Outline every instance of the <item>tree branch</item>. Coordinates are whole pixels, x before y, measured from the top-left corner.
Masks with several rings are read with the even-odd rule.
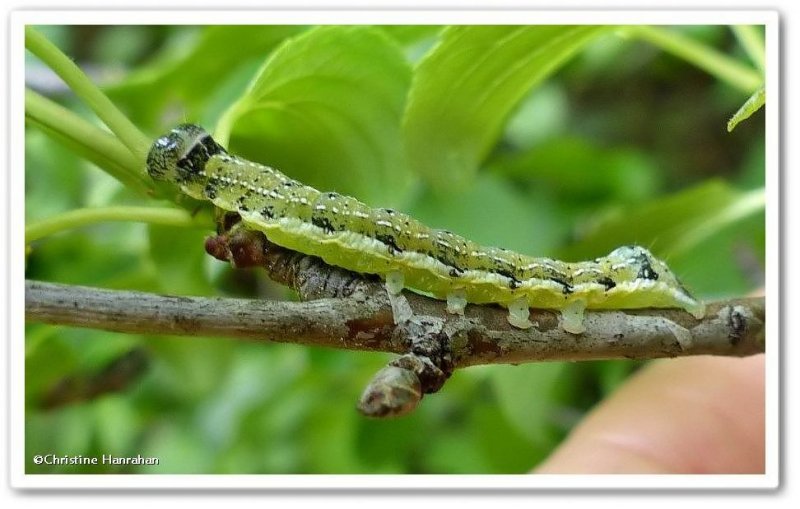
[[[407,341],[397,341],[392,334],[396,328],[388,299],[381,297],[379,302],[358,298],[324,299],[308,302],[268,301],[245,299],[167,296],[133,291],[122,291],[30,281],[26,281],[26,317],[27,321],[129,333],[224,337],[273,341],[347,349],[405,353],[409,345]],[[573,335],[558,327],[556,314],[548,311],[532,310],[532,317],[540,327],[524,330],[513,328],[505,321],[505,309],[468,306],[465,316],[445,315],[443,304],[428,304],[424,296],[408,295],[416,315],[447,322],[447,328],[466,335],[456,347],[455,367],[501,363],[518,363],[553,360],[581,360],[621,358],[642,359],[696,355],[746,356],[764,352],[764,298],[751,298],[709,303],[707,316],[702,321],[689,318],[681,311],[662,309],[615,311],[587,311],[585,334]],[[681,328],[689,334],[683,346],[679,337]]]
[[[361,398],[360,410],[370,416],[400,415],[414,408],[423,393],[437,391],[454,369],[481,364],[624,358],[643,359],[696,355],[746,356],[764,352],[764,298],[738,299],[708,304],[707,316],[699,321],[681,310],[663,309],[588,311],[585,320],[586,332],[577,336],[566,332],[559,324],[559,313],[546,310],[532,310],[531,317],[539,326],[524,330],[512,327],[507,320],[507,310],[497,306],[467,306],[463,316],[448,314],[444,302],[409,292],[391,300],[380,280],[327,265],[319,259],[284,249],[268,242],[263,234],[233,227],[229,232],[207,239],[206,250],[217,258],[230,261],[237,267],[262,266],[272,278],[295,289],[303,302],[165,296],[131,291],[119,291],[26,281],[26,319],[30,321],[134,333],[229,337],[404,354],[378,373]],[[410,319],[395,324],[396,310],[408,306],[413,312]]]

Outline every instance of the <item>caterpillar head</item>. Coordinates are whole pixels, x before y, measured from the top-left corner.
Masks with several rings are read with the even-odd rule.
[[[225,152],[224,148],[217,144],[205,130],[198,126],[191,124],[183,124],[176,127],[166,134],[160,137],[153,143],[147,158],[147,171],[153,180],[180,183],[194,180],[198,178],[209,158],[213,155]]]
[[[631,245],[619,247],[606,256],[612,266],[620,267],[625,279],[632,281],[638,280],[643,281],[658,281],[678,290],[688,297],[690,295],[678,278],[671,270],[665,262],[655,257],[646,249],[640,246]]]
[[[611,268],[618,267],[618,271],[624,280],[645,284],[656,281],[664,284],[672,290],[672,298],[687,311],[699,319],[705,314],[705,307],[703,303],[693,298],[676,275],[671,271],[665,262],[655,257],[645,248],[638,246],[623,246],[611,252],[606,258]]]
[[[646,249],[640,246],[632,245],[619,247],[607,255],[607,259],[611,262],[612,266],[621,268],[631,280],[637,279],[642,280],[649,280],[653,281],[658,280],[670,282],[674,281],[674,276],[666,264],[662,261],[656,258]]]

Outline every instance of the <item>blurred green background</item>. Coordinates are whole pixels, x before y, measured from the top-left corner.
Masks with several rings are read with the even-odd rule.
[[[620,244],[637,243],[654,249],[698,296],[709,299],[743,295],[763,285],[765,226],[758,197],[765,184],[763,110],[728,134],[724,125],[751,93],[620,28],[552,27],[468,27],[446,30],[436,26],[334,27],[48,26],[38,28],[81,66],[146,134],[155,137],[183,120],[200,123],[227,139],[230,151],[274,166],[315,187],[352,194],[369,204],[397,207],[428,223],[481,241],[535,255],[580,259],[603,255]],[[390,355],[206,338],[155,337],[29,324],[26,331],[26,459],[36,454],[158,456],[159,467],[27,466],[28,473],[518,473],[530,470],[560,442],[582,415],[642,364],[631,360],[476,367],[456,372],[440,393],[426,397],[414,414],[393,421],[366,420],[354,410],[360,391]],[[293,297],[257,271],[236,271],[204,254],[203,240],[213,227],[191,229],[116,222],[51,235],[30,245],[27,279],[187,295],[225,295],[277,299]],[[123,204],[169,206],[169,202],[141,197],[32,126],[26,130],[26,220],[28,224],[75,209]],[[661,27],[752,68],[741,42],[728,26]],[[45,66],[28,53],[26,85],[88,118],[95,118]]]

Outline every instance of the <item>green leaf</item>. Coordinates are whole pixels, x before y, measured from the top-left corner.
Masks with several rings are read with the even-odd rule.
[[[766,204],[765,190],[763,188],[745,192],[735,192],[724,205],[708,213],[699,221],[692,225],[687,225],[680,238],[666,250],[666,254],[673,255],[684,253],[723,230],[732,225],[745,220],[765,210]]]
[[[410,415],[400,419],[375,420],[371,419],[360,419],[353,423],[357,430],[354,449],[360,453],[361,460],[369,469],[370,473],[403,473],[403,465],[407,464],[415,449],[424,447],[425,440],[419,436],[419,426],[426,424],[421,413],[415,412]],[[392,436],[392,441],[386,438]]]
[[[364,473],[369,471],[358,456],[355,446],[356,440],[357,420],[362,418],[352,408],[342,404],[337,400],[321,400],[313,411],[313,416],[307,421],[306,436],[306,442],[308,450],[315,451],[314,457],[308,458],[310,471],[316,473],[345,474]]]
[[[91,405],[95,422],[96,438],[99,447],[104,453],[119,456],[124,456],[128,454],[135,454],[136,443],[141,425],[139,416],[130,399],[120,394],[115,394],[100,398]]]
[[[764,26],[746,25],[734,25],[731,28],[737,39],[756,67],[763,73],[765,66],[764,30]]]
[[[634,243],[647,246],[657,254],[673,256],[689,250],[698,243],[734,222],[764,210],[764,189],[742,192],[719,180],[711,181],[654,201],[642,206],[620,207],[596,223],[584,236],[581,241],[562,251],[565,259],[582,259],[600,255],[621,245]]]
[[[523,435],[515,424],[508,420],[507,413],[496,405],[475,401],[471,412],[475,436],[480,436],[481,440],[467,439],[478,443],[476,445],[484,455],[482,469],[487,466],[492,470],[488,473],[507,474],[525,473],[544,458],[550,447],[536,447]],[[514,369],[510,366],[503,366],[498,369]]]
[[[569,376],[574,370],[574,365],[560,361],[501,368],[491,374],[499,407],[511,424],[533,444],[541,448],[554,446],[560,436],[560,409],[570,398],[573,391]]]
[[[484,173],[477,177],[476,184],[463,191],[437,196],[430,192],[422,193],[408,209],[410,214],[431,227],[451,230],[482,244],[498,246],[524,253],[540,254],[553,249],[559,243],[563,222],[560,212],[552,197],[535,189],[528,192],[522,192],[511,184],[495,175]]]
[[[515,106],[530,90],[553,72],[596,36],[610,29],[603,26],[459,26],[446,29],[439,44],[418,64],[411,89],[403,127],[410,162],[413,168],[439,189],[462,185],[473,177],[479,165],[498,139],[505,121]]]
[[[515,110],[507,120],[502,136],[503,150],[520,150],[529,149],[549,140],[555,139],[567,132],[570,113],[569,103],[570,99],[564,86],[552,81],[548,81],[535,88],[517,105]]]
[[[108,93],[117,101],[125,105],[128,113],[135,120],[149,125],[163,121],[167,108],[167,123],[175,123],[186,119],[197,121],[203,114],[209,96],[219,89],[238,69],[248,67],[254,61],[261,61],[278,45],[285,39],[307,29],[303,26],[291,25],[260,26],[256,25],[237,25],[233,26],[212,26],[204,28],[196,34],[180,34],[172,40],[176,43],[145,66],[132,73],[122,82],[109,88]],[[237,96],[244,89],[235,90]]]
[[[627,359],[617,359],[613,360],[591,361],[582,364],[588,373],[587,378],[590,378],[602,397],[607,397],[625,383],[628,379],[638,368],[644,364],[644,361],[635,361]]]
[[[421,473],[428,473],[437,474],[441,473],[456,474],[483,474],[490,473],[480,440],[476,439],[473,422],[468,420],[466,427],[454,427],[452,423],[446,424],[449,428],[446,433],[440,433],[419,457],[416,461],[421,461],[425,470]],[[474,414],[468,417],[475,419]]]
[[[742,218],[723,227],[714,230],[713,235],[705,236],[696,247],[667,258],[671,267],[679,276],[689,290],[701,298],[714,299],[735,297],[748,294],[764,287],[765,275],[765,215],[762,211]]]
[[[731,132],[739,123],[748,118],[760,109],[765,103],[765,89],[763,86],[752,94],[744,104],[739,109],[728,122],[726,131]]]
[[[383,25],[378,27],[388,35],[399,43],[404,46],[410,46],[418,43],[423,40],[435,37],[444,27],[439,25]]]
[[[636,244],[648,247],[659,257],[666,260],[688,287],[712,295],[731,287],[730,283],[735,279],[741,279],[742,268],[736,265],[737,244],[753,244],[742,236],[719,238],[721,234],[742,228],[740,234],[749,234],[756,229],[763,231],[764,223],[750,223],[764,211],[765,198],[764,189],[742,192],[719,180],[711,181],[643,205],[618,208],[587,229],[581,241],[561,251],[561,258],[568,260],[587,259],[608,253],[619,245]],[[696,264],[701,258],[705,260],[705,268]],[[711,285],[700,282],[711,280]]]
[[[223,342],[216,338],[210,338],[194,336],[190,340],[178,337],[151,337],[148,345],[153,353],[152,382],[156,384],[161,392],[172,395],[183,404],[188,405],[200,400],[204,400],[214,393],[229,375],[236,348],[234,342]]]
[[[202,31],[197,42],[179,64],[170,69],[173,83],[178,85],[188,98],[199,100],[206,99],[208,92],[207,84],[213,86],[222,81],[229,70],[240,65],[249,58],[262,58],[287,38],[305,30],[305,26],[295,25],[277,25],[271,26],[249,25],[236,25],[232,26],[209,26]],[[198,87],[196,83],[203,83],[204,87]]]
[[[288,41],[277,50],[263,67],[244,96],[225,113],[215,135],[224,144],[229,136],[231,151],[253,160],[277,167],[294,178],[324,190],[333,189],[374,203],[387,204],[399,201],[410,179],[403,158],[400,122],[406,94],[410,81],[410,69],[398,45],[377,28],[351,26],[318,27]]]
[[[26,403],[32,407],[38,405],[45,394],[60,380],[70,375],[79,364],[78,353],[58,334],[62,329],[55,327],[36,324],[28,327],[26,331],[25,382],[25,393]]]
[[[93,438],[96,430],[92,417],[92,408],[88,405],[76,405],[66,407],[56,412],[28,412],[26,416],[25,432],[26,448],[26,473],[75,473],[87,469],[81,465],[36,465],[32,462],[34,455],[52,453],[57,455],[70,454],[90,454]]]
[[[231,368],[213,395],[204,401],[203,409],[198,418],[212,444],[223,444],[242,439],[242,434],[246,432],[261,436],[275,435],[279,431],[297,424],[297,415],[291,415],[277,410],[277,402],[287,404],[280,399],[297,399],[303,412],[312,404],[307,398],[292,391],[298,391],[308,366],[308,352],[298,345],[276,348],[268,348],[255,344],[244,344],[232,352]],[[265,414],[256,419],[255,429],[247,429],[241,421],[260,408],[264,408]],[[290,424],[284,423],[287,418]]]
[[[659,26],[641,25],[630,25],[623,27],[626,34],[631,37],[638,37],[685,61],[694,65],[714,76],[718,79],[742,90],[749,91],[763,83],[763,75],[750,67],[704,43],[684,34],[681,30]]]
[[[158,272],[158,278],[162,291],[172,294],[195,295],[214,295],[214,289],[208,280],[204,266],[208,257],[204,249],[204,238],[210,230],[210,225],[207,231],[190,228],[179,228],[156,225],[148,225],[150,245],[150,255]]]
[[[642,201],[652,197],[661,186],[662,177],[657,166],[650,155],[633,147],[622,147],[606,148],[591,143],[585,139],[562,136],[539,144],[526,151],[498,156],[488,163],[489,171],[502,175],[509,175],[540,187],[546,185],[556,190],[571,201],[607,200],[616,198],[626,201]]]
[[[154,466],[141,465],[135,469],[144,473],[173,474],[214,473],[213,466],[214,451],[188,417],[181,417],[172,419],[165,419],[158,427],[154,427],[143,439],[136,452],[146,457],[150,456],[159,458],[159,464]]]
[[[26,89],[25,94],[25,109],[26,125],[34,126],[76,154],[93,163],[130,188],[147,195],[152,183],[143,170],[141,161],[116,137],[96,127],[71,111],[45,97]]]
[[[87,187],[85,164],[72,152],[60,144],[54,143],[43,134],[34,129],[26,129],[25,136],[25,185],[26,189],[25,204],[25,223],[52,216],[79,206],[82,202]]]

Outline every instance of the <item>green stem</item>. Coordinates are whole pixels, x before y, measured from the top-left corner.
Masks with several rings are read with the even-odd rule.
[[[644,25],[626,26],[627,33],[633,36],[638,37],[666,51],[687,61],[746,93],[750,94],[763,83],[763,78],[758,72],[742,64],[728,56],[677,32],[658,27]]]
[[[25,110],[26,120],[69,146],[133,190],[143,194],[150,193],[153,183],[141,170],[141,163],[116,137],[95,126],[69,110],[31,90],[26,89],[25,100]]]
[[[757,29],[751,25],[736,25],[731,28],[734,34],[754,64],[763,72],[765,68],[765,50],[763,38]]]
[[[243,109],[247,109],[243,105],[243,100],[241,99],[234,103],[223,113],[218,121],[213,134],[214,139],[223,146],[228,147],[233,124]]]
[[[116,107],[111,100],[98,89],[95,85],[80,69],[76,64],[41,34],[31,27],[26,25],[25,34],[25,42],[26,48],[39,58],[64,80],[77,96],[83,100],[108,127],[128,148],[142,164],[142,170],[151,141],[120,111]]]
[[[761,188],[744,193],[736,200],[714,213],[707,221],[685,231],[681,236],[680,240],[671,245],[666,255],[673,256],[686,252],[725,228],[741,220],[764,210],[766,205],[766,197],[765,190]]]
[[[141,222],[160,225],[177,227],[200,226],[190,213],[180,209],[124,206],[115,206],[113,207],[87,208],[71,211],[27,225],[25,231],[25,240],[27,244],[47,236],[63,231],[77,228],[96,223],[112,221]],[[203,225],[208,226],[204,221]]]

